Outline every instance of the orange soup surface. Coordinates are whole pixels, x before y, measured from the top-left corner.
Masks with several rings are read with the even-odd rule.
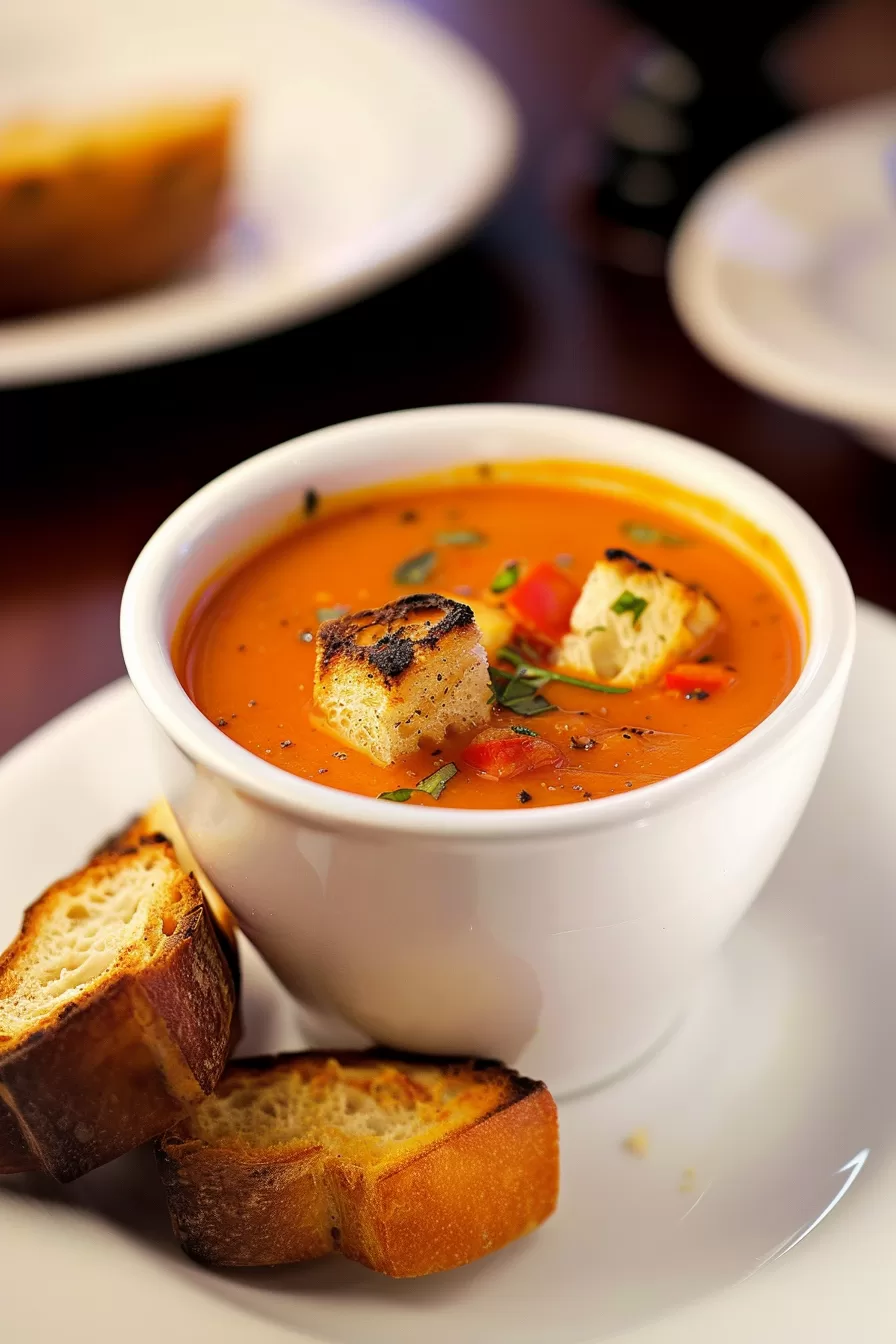
[[[265,761],[320,785],[373,797],[414,786],[446,763],[458,766],[438,799],[415,791],[404,805],[471,808],[514,808],[573,803],[627,792],[686,770],[733,744],[773,711],[794,685],[801,668],[801,633],[793,605],[776,583],[694,521],[615,493],[525,479],[523,468],[519,479],[495,478],[415,487],[332,502],[213,581],[197,598],[174,637],[174,663],[186,691],[204,714],[233,740]],[[722,611],[722,622],[687,659],[706,670],[707,684],[672,688],[666,679],[616,695],[551,680],[539,690],[554,708],[532,717],[495,707],[493,721],[525,741],[535,734],[555,748],[553,762],[506,779],[486,778],[462,758],[474,734],[449,736],[440,747],[420,749],[390,765],[379,765],[332,734],[313,711],[316,631],[333,614],[378,607],[415,592],[486,600],[499,610],[511,593],[491,594],[492,582],[513,563],[521,576],[547,561],[580,589],[596,561],[618,546],[708,592]],[[415,557],[428,557],[412,579],[402,583],[395,575]],[[524,640],[524,647],[550,667],[550,654]],[[510,674],[515,668],[492,654],[489,662]]]

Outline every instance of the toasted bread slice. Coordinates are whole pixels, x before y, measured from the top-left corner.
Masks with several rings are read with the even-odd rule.
[[[97,300],[152,285],[170,276],[202,252],[221,221],[229,171],[236,105],[231,99],[204,103],[158,107],[123,116],[104,117],[80,124],[52,121],[23,121],[0,129],[0,315],[11,315]]]
[[[161,836],[170,841],[180,866],[195,877],[204,895],[238,992],[241,976],[236,936],[237,926],[231,911],[215,887],[196,861],[170,806],[165,799],[159,798],[152,803],[144,814],[133,821],[125,830],[106,842],[98,852],[123,850],[136,847],[144,840]]]
[[[380,764],[389,764],[417,750],[422,741],[435,746],[442,742],[450,730],[467,731],[483,726],[489,720],[491,688],[486,657],[470,606],[436,594],[421,594],[404,597],[379,609],[363,611],[321,624],[317,637],[314,702],[330,729],[348,743]]]
[[[158,1142],[157,1151],[175,1233],[190,1256],[212,1265],[263,1266],[314,1259],[335,1251],[393,1277],[412,1277],[449,1269],[478,1258],[533,1230],[554,1211],[558,1189],[558,1142],[556,1105],[545,1087],[495,1063],[422,1059],[383,1052],[326,1054],[313,1052],[234,1062],[213,1096]]]
[[[73,1179],[161,1133],[215,1087],[227,1060],[236,1003],[235,983],[196,880],[182,870],[168,841],[156,836],[127,851],[100,855],[81,871],[55,884],[27,910],[20,934],[0,960],[0,1173],[42,1168],[62,1181]]]
[[[622,550],[610,549],[589,575],[571,616],[571,633],[562,639],[557,662],[573,671],[609,684],[633,688],[656,682],[668,667],[687,656],[719,624],[720,611],[706,594]]]

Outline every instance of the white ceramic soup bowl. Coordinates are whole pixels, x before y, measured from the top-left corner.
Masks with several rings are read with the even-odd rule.
[[[711,958],[763,885],[803,811],[831,740],[854,648],[854,601],[846,574],[833,548],[806,514],[772,485],[721,454],[657,429],[603,415],[556,408],[499,405],[435,408],[384,415],[327,428],[263,453],[212,482],[178,509],[150,540],[132,570],[123,599],[121,633],[128,673],[157,726],[161,784],[199,861],[231,905],[241,926],[303,1007],[306,1031],[319,1044],[344,1042],[345,1030],[398,1048],[503,1058],[564,1094],[608,1078],[648,1051],[677,1020]],[[688,772],[623,795],[544,809],[486,811],[398,806],[301,780],[256,757],[226,737],[192,703],[177,680],[169,650],[178,618],[210,575],[298,510],[308,487],[325,494],[472,462],[551,458],[626,465],[725,503],[779,541],[802,584],[809,618],[803,670],[795,688],[774,712],[737,743]]]

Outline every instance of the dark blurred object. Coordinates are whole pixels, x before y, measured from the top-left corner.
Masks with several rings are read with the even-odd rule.
[[[752,141],[788,123],[797,111],[767,74],[766,56],[778,38],[815,7],[804,0],[785,0],[773,7],[711,6],[687,0],[624,0],[623,8],[651,29],[653,36],[638,58],[601,134],[592,165],[589,241],[599,256],[633,271],[661,273],[666,243],[692,194],[720,164]]]

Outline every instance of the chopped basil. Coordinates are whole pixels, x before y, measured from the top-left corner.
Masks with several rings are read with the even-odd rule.
[[[417,786],[401,788],[379,794],[377,799],[403,803],[409,801],[415,791],[428,794],[435,800],[439,799],[447,784],[458,772],[458,767],[453,763],[447,763],[417,783]]]
[[[312,517],[316,512],[319,506],[320,499],[316,490],[310,488],[306,490],[304,497],[304,513],[307,518]]]
[[[627,521],[622,523],[621,530],[636,543],[657,545],[671,547],[685,546],[692,543],[687,538],[664,532],[648,524],[635,521]]]
[[[437,556],[435,551],[430,550],[411,557],[403,562],[395,569],[393,577],[396,584],[415,586],[423,583],[429,578],[436,564]]]
[[[420,781],[417,786],[417,790],[430,794],[434,799],[438,799],[448,783],[458,772],[457,766],[453,763],[446,763],[434,772]]]
[[[458,530],[456,531],[444,531],[437,534],[436,540],[439,545],[463,547],[485,544],[486,538],[482,533],[472,530]]]
[[[608,694],[628,694],[630,687],[612,686],[563,674],[527,663],[513,648],[503,647],[499,652],[498,657],[513,664],[517,670],[515,676],[523,679],[524,683],[535,689],[540,689],[550,682],[556,682]]]
[[[513,587],[518,583],[520,575],[520,562],[511,562],[504,565],[491,582],[490,591],[496,594],[502,593]]]
[[[526,717],[553,711],[556,707],[544,697],[536,693],[536,688],[518,672],[511,675],[497,668],[488,667],[492,685],[492,703]]]
[[[535,731],[524,726],[516,725],[511,725],[511,731],[518,735],[536,738],[539,736]]]
[[[344,604],[337,604],[329,607],[318,608],[316,612],[316,616],[319,623],[337,619],[349,613],[350,607]]]
[[[637,626],[639,619],[648,605],[648,600],[637,596],[628,590],[624,590],[609,609],[619,616],[632,612],[633,625]]]

